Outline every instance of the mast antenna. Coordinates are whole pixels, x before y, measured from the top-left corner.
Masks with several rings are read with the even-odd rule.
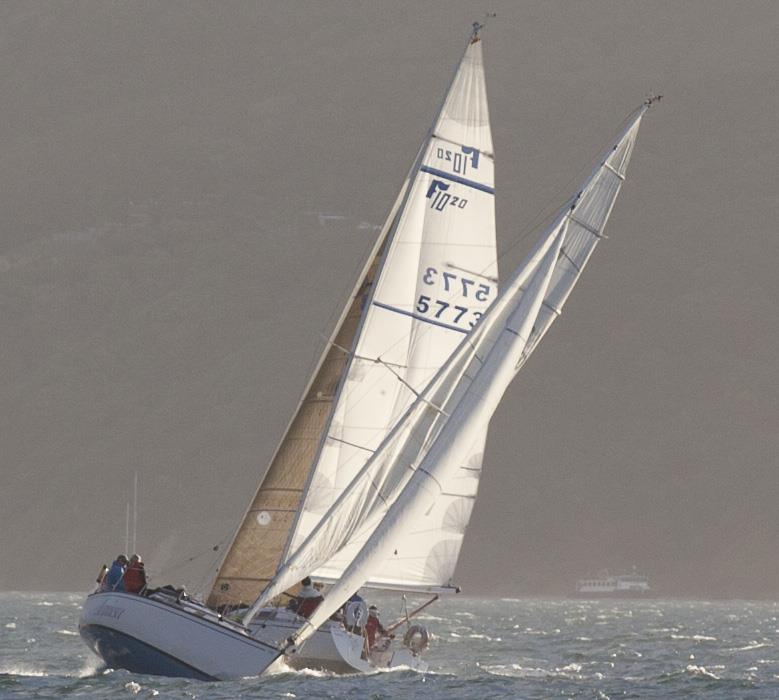
[[[472,27],[471,43],[475,43],[480,40],[480,32],[485,26],[488,20],[497,16],[495,12],[486,12],[484,16],[484,20],[482,22],[476,21],[473,22]]]
[[[655,103],[659,102],[663,98],[663,94],[656,94],[650,91],[645,99],[644,103],[647,107],[651,107]]]

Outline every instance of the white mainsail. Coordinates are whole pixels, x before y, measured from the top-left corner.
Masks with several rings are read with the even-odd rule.
[[[634,113],[608,156],[589,178],[569,210],[558,219],[533,253],[533,261],[543,254],[542,262],[523,266],[510,285],[490,310],[482,325],[490,329],[479,338],[478,331],[462,345],[442,370],[442,376],[465,355],[471,355],[471,340],[480,347],[442,409],[442,426],[424,451],[421,461],[405,463],[413,474],[387,507],[387,511],[323,602],[297,634],[297,642],[301,643],[380,567],[409,542],[409,533],[422,527],[462,465],[460,455],[469,453],[471,445],[479,442],[492,414],[509,384],[560,310],[600,237],[622,183],[641,119],[646,109],[645,104]],[[396,430],[414,429],[400,424]]]
[[[360,299],[358,289],[363,288],[363,306],[356,326],[352,309],[344,318],[345,331],[336,333],[330,361],[323,361],[319,374],[329,371],[325,381],[315,380],[266,475],[217,576],[209,603],[237,602],[236,594],[226,595],[223,590],[241,591],[241,600],[254,587],[255,595],[270,576],[265,571],[284,562],[284,554],[295,551],[356,475],[422,389],[476,323],[497,295],[494,195],[494,164],[480,39],[475,31],[468,43],[446,96],[384,231],[386,244],[371,273],[355,290],[353,308]],[[341,572],[341,561],[328,563],[324,557],[321,578],[337,578]],[[342,359],[337,389],[333,386],[332,374]],[[388,578],[385,572],[378,571],[375,583],[380,584]],[[416,587],[417,579],[401,581],[407,587]],[[320,384],[326,384],[332,390],[320,392]],[[282,552],[280,537],[288,543]],[[304,414],[315,413],[310,421]]]
[[[317,459],[287,549],[294,552],[367,461],[399,418],[469,331],[496,296],[497,267],[495,242],[494,169],[480,40],[470,40],[427,143],[387,254],[337,399],[330,426]],[[315,576],[340,577],[340,563],[333,562]]]

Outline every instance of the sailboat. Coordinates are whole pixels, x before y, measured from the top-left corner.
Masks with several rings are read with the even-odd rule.
[[[476,494],[489,421],[507,387],[557,317],[600,238],[621,186],[647,101],[632,114],[580,189],[564,206],[504,290],[498,294],[494,204],[494,160],[484,79],[480,25],[475,24],[448,90],[280,444],[220,566],[205,604],[165,590],[147,597],[100,591],[87,598],[80,622],[81,637],[110,665],[133,671],[209,679],[259,675],[283,654],[289,664],[360,672],[401,665],[424,671],[428,631],[407,617],[405,634],[377,649],[368,648],[360,624],[347,627],[339,616],[344,605],[358,589],[373,588],[437,595],[458,590],[452,578]],[[306,575],[329,587],[318,607],[306,618],[280,604]]]

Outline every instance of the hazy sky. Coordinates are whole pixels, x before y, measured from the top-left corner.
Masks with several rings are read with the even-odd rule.
[[[491,427],[481,491],[462,555],[457,581],[470,593],[566,593],[587,572],[639,566],[663,593],[695,596],[776,597],[779,593],[779,372],[777,144],[779,3],[771,2],[584,2],[398,3],[281,3],[3,3],[0,7],[0,378],[0,543],[2,588],[88,589],[100,566],[124,547],[125,509],[135,469],[140,474],[138,545],[157,581],[203,581],[216,556],[210,548],[229,539],[260,478],[329,332],[436,109],[473,20],[496,11],[485,33],[485,57],[496,158],[498,241],[503,275],[514,269],[539,232],[532,227],[567,196],[624,117],[652,90],[666,96],[645,118],[625,187],[598,249],[562,316],[511,388]]]

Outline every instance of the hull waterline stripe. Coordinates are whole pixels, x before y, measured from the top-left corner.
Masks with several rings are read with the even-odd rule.
[[[174,656],[154,646],[127,634],[106,626],[91,623],[79,628],[80,635],[87,641],[106,642],[106,636],[129,640],[136,644],[144,650],[148,650],[157,656],[162,661],[169,660],[174,666],[179,666],[191,673],[190,677],[200,680],[209,681],[216,681],[220,679],[206,673]],[[109,666],[120,657],[124,657],[127,664],[127,647],[116,650],[118,655],[114,656],[114,648],[109,649],[113,653],[108,654],[112,658],[106,658],[98,651],[102,645],[93,646],[88,644]],[[133,666],[137,668],[144,666],[149,667],[148,659],[140,659],[136,656],[131,656]],[[174,671],[167,673],[155,673],[151,675],[164,675],[168,677],[188,677]],[[156,668],[160,668],[159,662],[156,658],[152,663]],[[149,671],[137,671],[133,669],[126,669],[138,673],[146,673]],[[109,650],[102,648],[104,653]]]
[[[494,188],[487,185],[458,176],[457,175],[436,169],[429,166],[424,165],[420,167],[420,171],[458,183],[472,188],[478,190],[494,195],[495,191]]]
[[[436,326],[466,334],[470,331],[455,326],[421,316],[411,312],[378,302],[374,301],[373,305],[378,307],[428,323]]]

